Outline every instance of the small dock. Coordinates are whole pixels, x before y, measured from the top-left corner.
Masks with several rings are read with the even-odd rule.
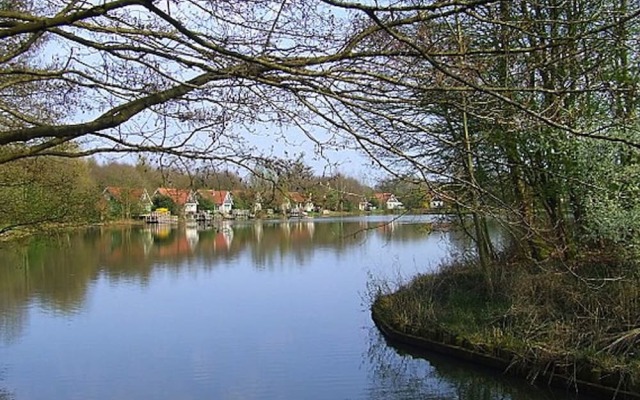
[[[170,213],[154,211],[150,213],[143,215],[142,218],[146,223],[151,224],[178,224],[178,216],[171,215]]]

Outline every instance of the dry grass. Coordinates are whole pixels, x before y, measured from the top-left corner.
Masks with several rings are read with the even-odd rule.
[[[635,387],[640,380],[640,267],[635,264],[612,260],[583,259],[571,266],[560,263],[529,267],[527,263],[509,261],[506,257],[495,268],[500,279],[492,280],[492,290],[488,290],[485,277],[473,263],[455,263],[443,268],[439,274],[420,276],[390,293],[380,292],[375,305],[377,313],[398,330],[415,335],[432,337],[435,331],[463,338],[467,343],[497,355],[503,354],[516,355],[512,362],[538,366],[532,370],[532,378],[550,365],[566,371],[588,370],[590,374],[609,375],[618,381],[623,380]]]

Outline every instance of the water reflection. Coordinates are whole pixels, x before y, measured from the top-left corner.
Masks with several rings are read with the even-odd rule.
[[[226,221],[212,228],[194,227],[183,227],[176,229],[168,225],[153,225],[142,228],[123,227],[90,229],[85,232],[60,234],[54,237],[33,238],[26,243],[0,247],[0,340],[6,344],[19,338],[27,323],[29,308],[35,306],[53,313],[70,314],[82,312],[90,285],[103,277],[114,283],[126,283],[147,286],[155,273],[164,268],[178,272],[189,268],[215,269],[241,257],[248,257],[250,265],[259,270],[282,268],[304,268],[315,252],[324,251],[343,253],[361,244],[363,240],[376,237],[384,241],[422,241],[426,234],[423,228],[424,219],[411,219],[402,224],[381,219],[326,220],[301,220],[234,223]],[[286,258],[293,261],[283,263]]]
[[[14,395],[10,392],[6,390],[2,389],[0,389],[0,400],[13,400],[15,399]]]
[[[242,398],[247,399],[297,398],[306,399],[348,398],[352,399],[493,398],[539,400],[537,394],[519,397],[519,390],[495,382],[484,375],[477,376],[460,367],[429,357],[429,361],[404,356],[389,348],[376,333],[370,341],[366,333],[371,321],[362,304],[370,273],[395,273],[394,259],[407,276],[429,269],[429,263],[437,263],[457,239],[453,232],[429,234],[422,219],[356,218],[352,219],[271,221],[221,224],[214,229],[191,226],[178,229],[161,226],[139,228],[93,229],[85,232],[32,240],[0,249],[0,400],[149,398],[164,399]]]
[[[467,363],[458,361],[435,353],[421,351],[417,349],[389,343],[380,335],[377,329],[372,328],[369,333],[369,349],[367,355],[371,368],[373,387],[371,391],[373,399],[463,399],[483,400],[508,399],[548,400],[577,399],[577,394],[553,389],[540,390],[529,385],[521,380],[506,376],[498,372]]]
[[[4,369],[0,367],[0,400],[15,400],[14,394],[10,391],[6,389],[1,386],[3,384],[5,371]],[[1,327],[0,327],[1,330],[3,328]]]

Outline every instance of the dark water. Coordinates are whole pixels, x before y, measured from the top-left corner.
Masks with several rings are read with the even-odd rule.
[[[378,277],[397,279],[433,269],[448,252],[462,244],[452,233],[426,233],[421,219],[411,216],[386,225],[387,217],[231,224],[215,230],[177,229],[97,229],[0,247],[0,400],[71,399],[535,399],[567,398],[567,393],[556,394],[506,379],[501,375],[435,356],[416,358],[388,346],[373,327],[367,308],[367,283]]]

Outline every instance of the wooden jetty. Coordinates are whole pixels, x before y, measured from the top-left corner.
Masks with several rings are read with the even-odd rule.
[[[178,224],[178,216],[171,215],[169,211],[159,210],[161,211],[156,210],[148,214],[143,215],[142,217],[145,222],[149,224]]]

